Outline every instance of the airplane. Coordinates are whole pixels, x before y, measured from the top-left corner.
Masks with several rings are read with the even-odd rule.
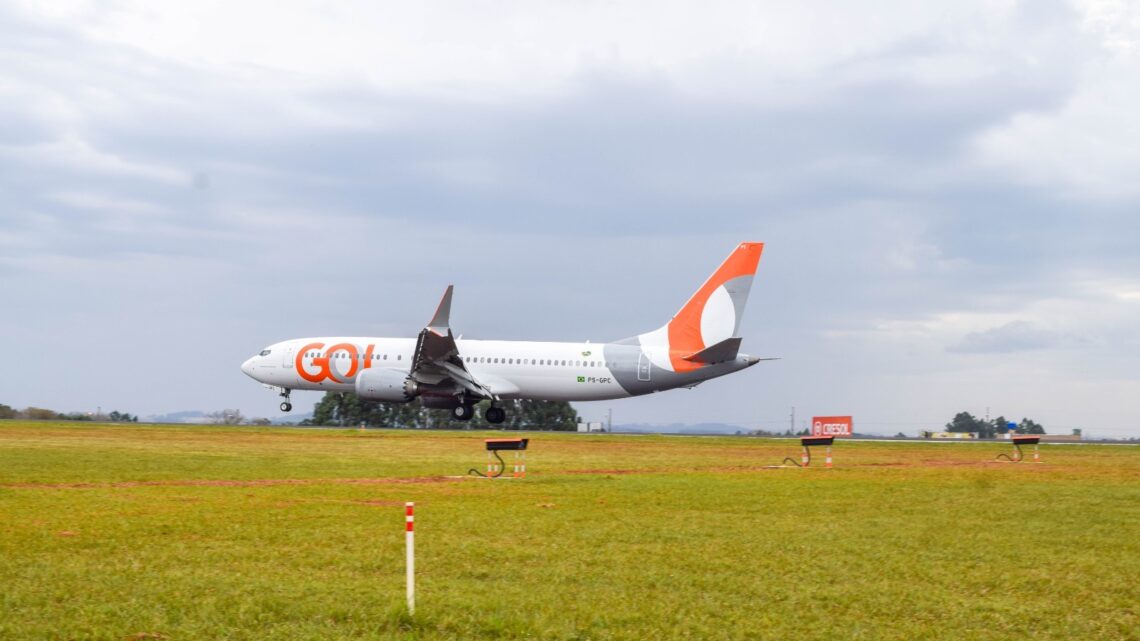
[[[240,365],[242,372],[282,396],[281,411],[291,412],[290,394],[294,390],[351,392],[366,400],[403,403],[418,399],[425,408],[448,409],[456,420],[471,420],[477,401],[491,400],[483,415],[489,424],[502,423],[507,415],[499,402],[514,399],[590,401],[624,398],[678,388],[691,388],[705,381],[745,369],[767,359],[739,353],[742,316],[764,244],[746,241],[738,246],[667,324],[653,331],[610,343],[475,340],[454,337],[450,325],[453,286],[448,286],[431,321],[413,338],[327,337],[291,339],[270,345]]]

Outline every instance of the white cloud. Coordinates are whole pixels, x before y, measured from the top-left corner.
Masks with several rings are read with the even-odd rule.
[[[25,12],[51,22],[73,25],[77,31],[100,42],[139,49],[157,58],[262,82],[265,70],[291,75],[301,82],[345,85],[364,82],[383,89],[411,89],[449,93],[475,88],[512,96],[561,91],[581,73],[615,69],[666,77],[674,84],[706,92],[715,87],[741,95],[739,80],[717,72],[750,67],[780,79],[818,73],[842,63],[929,38],[950,38],[968,52],[896,59],[912,74],[937,82],[958,80],[985,72],[984,55],[1009,34],[1018,9],[1014,2],[961,2],[937,7],[899,0],[852,4],[821,1],[794,3],[729,2],[712,5],[690,1],[640,2],[444,2],[401,4],[254,1],[235,4],[218,0],[160,4],[138,0],[119,0],[108,9],[100,3],[21,3]]]
[[[1028,321],[1017,320],[979,332],[972,332],[966,335],[958,342],[948,347],[948,351],[960,353],[1006,353],[1045,348],[1056,347],[1063,338],[1058,334]]]
[[[1140,172],[1140,148],[1133,142],[1140,138],[1140,123],[1134,115],[1140,111],[1140,84],[1132,80],[1140,76],[1140,4],[1110,1],[1081,3],[1081,23],[1084,39],[1070,52],[1078,65],[1076,90],[1059,110],[1019,112],[1007,122],[993,127],[977,137],[974,147],[982,166],[1005,173],[1036,187],[1057,191],[1074,199],[1091,198],[1117,200],[1135,199],[1140,193],[1140,183],[1134,179]]]

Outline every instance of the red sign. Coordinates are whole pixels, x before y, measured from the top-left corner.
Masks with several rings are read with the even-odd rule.
[[[812,436],[852,436],[853,421],[851,416],[824,416],[822,417],[813,417],[812,426]]]

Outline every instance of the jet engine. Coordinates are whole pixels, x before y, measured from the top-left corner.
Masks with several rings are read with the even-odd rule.
[[[390,402],[410,402],[419,392],[417,383],[410,379],[407,371],[391,368],[370,368],[364,370],[357,375],[355,382],[355,392],[361,399]]]

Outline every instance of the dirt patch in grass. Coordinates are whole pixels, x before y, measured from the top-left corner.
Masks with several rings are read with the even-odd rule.
[[[374,499],[370,499],[366,500],[356,500],[351,502],[355,504],[367,505],[377,507],[404,507],[405,502],[392,500]]]
[[[369,485],[441,483],[462,480],[466,477],[432,476],[428,477],[332,479],[270,479],[236,480],[221,479],[209,480],[175,480],[131,481],[107,483],[62,483],[56,484],[28,483],[0,484],[0,487],[16,489],[78,489],[111,488],[166,487],[253,487],[295,485]]]
[[[639,474],[653,473],[655,470],[647,469],[638,470],[634,469],[582,469],[580,470],[565,470],[567,474],[605,475],[616,475]]]

